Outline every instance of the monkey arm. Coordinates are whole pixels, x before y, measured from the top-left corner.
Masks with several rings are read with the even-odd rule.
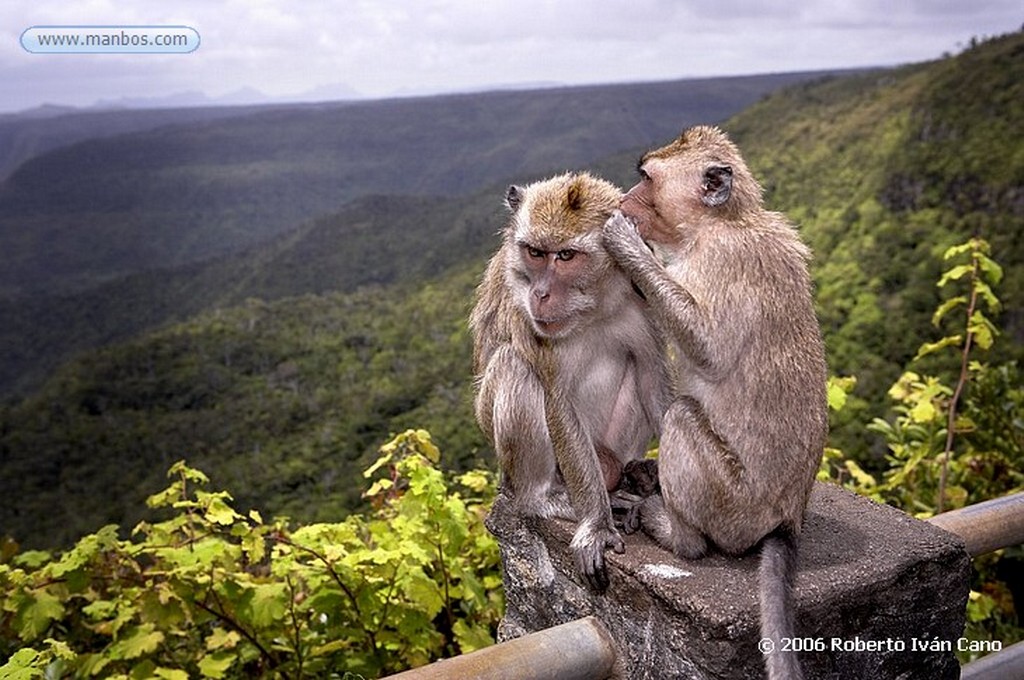
[[[528,363],[508,344],[498,345],[479,380],[475,409],[478,423],[493,443],[502,474],[502,490],[512,496],[519,511],[526,515],[575,519],[575,514],[560,484],[546,424],[539,414],[544,405],[544,393],[537,376]]]
[[[554,388],[553,352],[544,347],[541,352],[542,383],[545,396],[545,414],[556,460],[562,473],[579,523],[571,544],[577,568],[594,590],[599,592],[605,590],[609,583],[603,552],[609,548],[620,554],[626,550],[623,540],[615,528],[609,499],[596,449],[576,415],[576,411],[560,390]]]
[[[693,365],[714,373],[718,367],[714,365],[714,355],[706,341],[710,334],[707,328],[708,323],[692,295],[669,275],[644,242],[635,228],[618,210],[606,223],[603,230],[604,245],[618,265],[629,275],[645,296],[659,324],[669,337],[675,340]]]

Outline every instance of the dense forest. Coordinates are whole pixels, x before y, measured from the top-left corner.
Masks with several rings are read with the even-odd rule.
[[[508,183],[598,162],[614,153],[637,149],[677,132],[682,125],[729,117],[781,86],[822,76],[805,73],[643,84],[281,107],[91,113],[0,121],[0,156],[13,160],[29,149],[39,149],[0,183],[0,318],[0,394],[27,394],[72,354],[132,338],[147,330],[253,296],[268,299],[328,291],[352,291],[364,284],[385,284],[423,274],[434,276],[453,263],[479,259],[487,248],[475,248],[498,229],[495,197]],[[417,258],[426,244],[434,257]]]
[[[503,220],[497,177],[478,191],[461,196],[368,195],[325,217],[308,220],[265,244],[179,269],[136,273],[75,294],[51,294],[46,304],[63,300],[64,310],[48,321],[34,300],[13,298],[4,315],[11,329],[44,319],[31,344],[41,348],[65,335],[88,336],[87,345],[107,345],[64,364],[28,395],[10,398],[0,412],[0,526],[25,546],[60,546],[107,522],[133,522],[170,463],[183,456],[233,490],[242,503],[305,521],[341,516],[359,505],[357,473],[388,434],[413,426],[430,429],[455,468],[490,463],[490,455],[470,416],[469,342],[465,320],[477,278]],[[1004,269],[1001,362],[1019,355],[1024,331],[1020,229],[1024,205],[1024,164],[1020,136],[1024,91],[1017,75],[1024,60],[1024,38],[1019,33],[984,42],[956,56],[898,69],[799,80],[724,122],[765,184],[768,204],[791,215],[815,251],[814,275],[832,372],[858,379],[849,404],[837,417],[833,443],[869,468],[880,463],[885,444],[863,425],[889,408],[886,392],[922,342],[935,334],[929,320],[940,300],[936,285],[943,249],[976,233],[987,238]],[[49,159],[26,162],[3,186],[4,220],[26,210]],[[564,162],[573,162],[626,184],[640,146],[588,160],[567,151]],[[128,156],[142,132],[109,142],[83,142],[56,153],[100,164],[103,147]],[[215,121],[162,129],[151,136],[172,151],[171,139],[210,134]],[[663,142],[684,122],[667,103],[656,111]],[[550,149],[531,165],[546,173],[560,162]],[[133,337],[130,330],[182,317],[187,320]],[[145,191],[124,185],[114,194],[144,201]],[[524,138],[506,133],[500,142],[519,149]],[[525,159],[521,176],[513,172],[507,180],[529,181]],[[274,141],[281,154],[295,132]],[[285,116],[277,110],[252,116]],[[384,172],[379,158],[366,160]]]

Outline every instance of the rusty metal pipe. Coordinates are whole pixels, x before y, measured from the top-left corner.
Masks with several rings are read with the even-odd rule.
[[[606,628],[595,617],[587,617],[527,635],[461,656],[443,660],[391,676],[391,680],[601,680],[610,676],[616,657],[615,647]]]
[[[1008,647],[962,666],[961,680],[1002,680],[1024,677],[1024,642],[1018,642]]]
[[[926,520],[943,529],[960,537],[965,543],[968,553],[973,557],[1004,548],[1024,543],[1024,492],[1010,495],[986,501],[963,508],[942,513]]]

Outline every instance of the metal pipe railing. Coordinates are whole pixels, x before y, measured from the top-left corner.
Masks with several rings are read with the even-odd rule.
[[[1005,680],[1013,678],[1024,678],[1024,642],[1018,642],[1000,651],[981,658],[963,666],[961,672],[961,680]]]
[[[967,552],[972,558],[1000,549],[1024,543],[1024,491],[937,515],[928,520],[932,524],[958,536],[964,541]],[[990,654],[963,666],[961,672],[961,680],[1002,680],[1008,678],[1024,678],[1024,642],[1019,642],[998,652]]]
[[[443,660],[389,677],[394,680],[601,680],[610,676],[616,660],[616,649],[606,628],[595,617],[586,617],[460,656]],[[1024,491],[941,514],[927,520],[932,524],[958,536],[964,541],[967,552],[973,557],[1024,542]],[[963,666],[961,680],[994,680],[1013,677],[1024,677],[1024,641]]]
[[[611,636],[599,620],[591,616],[536,632],[464,655],[443,660],[391,676],[391,680],[603,680],[611,675],[616,656],[616,652]]]
[[[964,541],[968,554],[974,557],[1003,548],[1024,543],[1024,491],[940,514],[930,518],[928,522],[958,536]]]

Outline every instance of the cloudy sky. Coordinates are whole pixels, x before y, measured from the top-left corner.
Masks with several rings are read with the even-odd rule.
[[[971,40],[1019,30],[1024,21],[1021,0],[838,0],[833,2],[736,0],[716,4],[691,0],[192,0],[4,0],[0,54],[0,111],[16,111],[48,103],[82,106],[125,98],[160,98],[184,92],[201,92],[214,99],[249,89],[277,98],[328,99],[347,94],[374,97],[534,84],[576,84],[640,81],[898,64],[929,60],[962,50]],[[188,54],[32,54],[23,49],[20,38],[30,26],[182,25],[194,28],[202,40],[198,49]]]

